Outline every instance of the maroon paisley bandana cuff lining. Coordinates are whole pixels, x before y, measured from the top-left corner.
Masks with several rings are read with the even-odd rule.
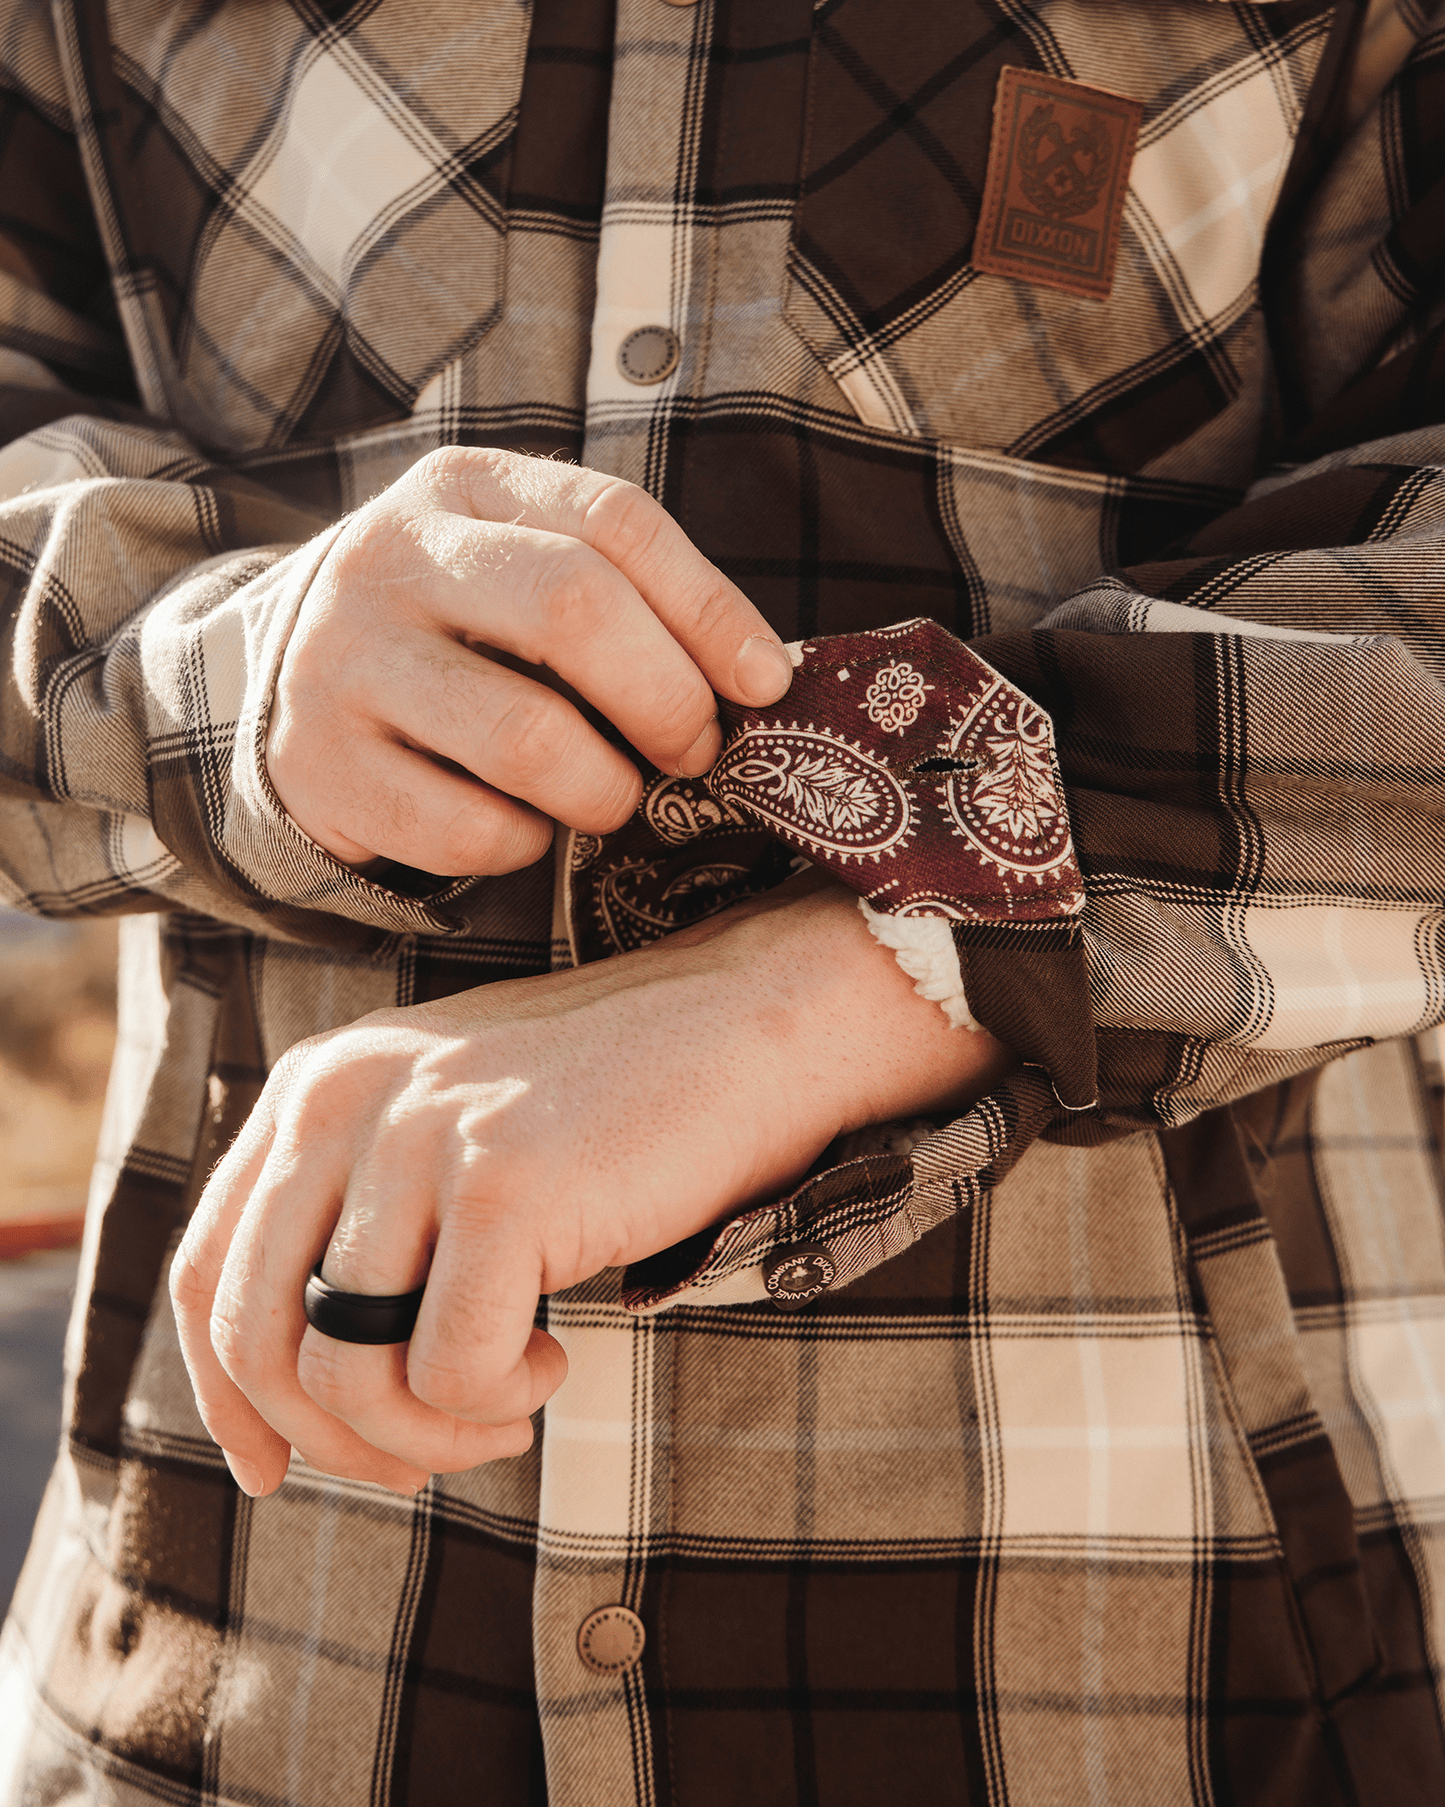
[[[604,837],[575,834],[569,840],[564,905],[572,958],[579,964],[635,949],[779,883],[804,860],[823,867],[862,899],[871,932],[953,1024],[1002,1031],[973,994],[976,937],[1003,934],[1019,958],[1070,932],[1084,898],[1048,715],[1020,689],[933,621],[914,620],[881,630],[805,641],[794,647],[795,681],[780,703],[761,711],[719,703],[729,742],[706,779],[684,779],[647,768],[642,805],[621,829]],[[961,967],[959,940],[971,943]]]
[[[1071,917],[1082,908],[1083,891],[1047,713],[933,620],[914,620],[879,630],[804,641],[793,652],[799,662],[792,687],[780,703],[760,711],[719,704],[729,741],[705,783],[720,803],[762,827],[835,876],[880,915],[998,924],[1034,924]]]

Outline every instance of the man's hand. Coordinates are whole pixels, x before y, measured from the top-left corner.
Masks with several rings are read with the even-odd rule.
[[[503,983],[409,1010],[382,1012],[294,1049],[274,1071],[256,1111],[209,1184],[172,1268],[172,1295],[201,1414],[243,1488],[258,1494],[280,1485],[292,1446],[320,1469],[413,1492],[432,1472],[460,1470],[527,1447],[532,1415],[566,1376],[560,1345],[532,1327],[539,1296],[666,1247],[797,1180],[839,1131],[971,1101],[1013,1063],[993,1037],[953,1030],[871,939],[850,895],[811,878],[642,951],[568,973]],[[345,1290],[389,1295],[427,1284],[411,1344],[368,1348],[331,1341],[306,1325],[302,1300],[308,1272],[324,1256],[324,1278]]]
[[[756,707],[783,696],[792,672],[780,640],[751,603],[697,550],[660,506],[634,485],[577,467],[493,450],[451,448],[428,456],[348,522],[314,578],[286,651],[265,751],[272,783],[291,818],[334,857],[357,866],[381,857],[439,874],[498,874],[530,864],[546,852],[554,820],[596,834],[620,827],[638,803],[641,782],[631,762],[589,724],[581,709],[539,678],[544,667],[594,707],[661,770],[695,777],[710,767],[722,747],[712,691]]]

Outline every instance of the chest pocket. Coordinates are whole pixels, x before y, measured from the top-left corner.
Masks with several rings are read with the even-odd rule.
[[[144,253],[157,274],[152,329],[165,405],[213,442],[250,448],[405,414],[428,379],[489,330],[503,307],[506,187],[528,36],[529,6],[518,0],[439,13],[415,0],[329,8],[326,16],[276,0],[211,8],[122,8],[115,23],[115,61],[128,113],[126,184],[143,196]]]
[[[1097,470],[1135,472],[1254,387],[1266,351],[1256,295],[1260,253],[1328,26],[1329,8],[1315,0],[1232,7],[1195,0],[1061,0],[1052,5],[967,0],[953,7],[880,7],[867,0],[841,0],[815,14],[805,142],[785,305],[786,317],[867,424],[906,435]],[[987,178],[994,96],[1003,67],[1040,71],[1137,99],[1144,109],[1124,210],[1112,294],[1102,301],[975,269],[970,260]]]

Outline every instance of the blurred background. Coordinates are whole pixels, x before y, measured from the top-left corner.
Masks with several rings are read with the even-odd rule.
[[[114,1035],[115,927],[110,922],[48,923],[0,908],[0,1610],[9,1601],[53,1456],[59,1429],[62,1345],[74,1282],[89,1170],[97,1136]]]

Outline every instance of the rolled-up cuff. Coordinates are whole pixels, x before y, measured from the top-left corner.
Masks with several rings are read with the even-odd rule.
[[[799,643],[794,684],[781,702],[761,710],[719,703],[729,740],[705,782],[720,804],[782,839],[858,894],[881,916],[1023,925],[1073,917],[1084,901],[1049,716],[1022,691],[934,621],[918,619],[880,630]]]
[[[231,673],[240,695],[228,794],[218,837],[223,853],[262,896],[290,909],[347,919],[374,929],[398,933],[457,933],[462,923],[447,908],[482,882],[474,878],[433,880],[425,896],[399,890],[351,870],[312,840],[287,812],[269,779],[265,751],[274,694],[287,644],[309,587],[344,523],[339,523],[280,560],[248,586],[243,608],[219,610],[206,629],[207,672]]]

